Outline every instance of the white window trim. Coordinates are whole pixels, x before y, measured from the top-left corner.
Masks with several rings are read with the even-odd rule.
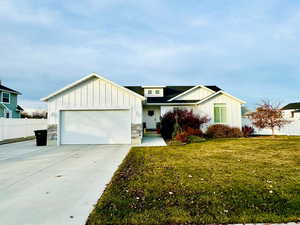
[[[4,104],[10,104],[11,100],[11,94],[8,92],[2,92],[1,95],[1,102]],[[4,94],[8,94],[9,96],[9,101],[7,102],[3,102],[3,96]]]
[[[229,119],[228,112],[228,108],[227,103],[214,103],[213,106],[213,118],[214,124],[220,124],[227,125],[228,123],[228,117]],[[224,104],[226,109],[226,122],[216,122],[215,120],[215,116],[214,112],[215,108],[216,107],[214,106],[220,104]]]

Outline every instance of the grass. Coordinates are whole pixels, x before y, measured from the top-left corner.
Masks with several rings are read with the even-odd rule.
[[[116,173],[88,219],[87,225],[122,225],[126,224],[143,225],[212,224],[219,223],[270,223],[295,222],[300,221],[300,137],[282,137],[278,138],[223,139],[182,146],[152,147],[137,147],[132,149]]]

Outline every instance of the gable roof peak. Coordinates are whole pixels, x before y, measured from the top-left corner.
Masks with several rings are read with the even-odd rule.
[[[21,93],[13,89],[7,87],[3,85],[2,84],[0,79],[0,91],[4,91],[12,93],[19,95],[21,95]]]
[[[143,100],[145,100],[145,97],[125,87],[119,85],[115,83],[114,82],[107,79],[102,76],[97,74],[98,73],[92,73],[82,78],[77,81],[76,81],[53,93],[44,98],[41,99],[41,101],[47,101],[52,98],[66,91],[67,90],[72,88],[83,82],[84,82],[94,77],[105,81],[113,85],[114,85],[119,88],[125,90],[130,93]]]

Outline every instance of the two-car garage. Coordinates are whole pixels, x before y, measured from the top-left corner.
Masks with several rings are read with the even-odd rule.
[[[48,123],[49,127],[48,134],[48,138],[57,140],[57,145],[76,144],[137,144],[141,143],[142,135],[142,105],[145,97],[115,83],[103,77],[96,74],[91,74],[57,91],[43,99],[48,105]]]
[[[130,110],[61,110],[60,112],[59,133],[58,137],[60,138],[59,141],[60,144],[131,144],[131,121]]]

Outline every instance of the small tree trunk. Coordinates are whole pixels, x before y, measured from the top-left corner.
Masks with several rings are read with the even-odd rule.
[[[274,127],[270,128],[272,129],[272,136],[274,139],[275,135],[275,131]]]

